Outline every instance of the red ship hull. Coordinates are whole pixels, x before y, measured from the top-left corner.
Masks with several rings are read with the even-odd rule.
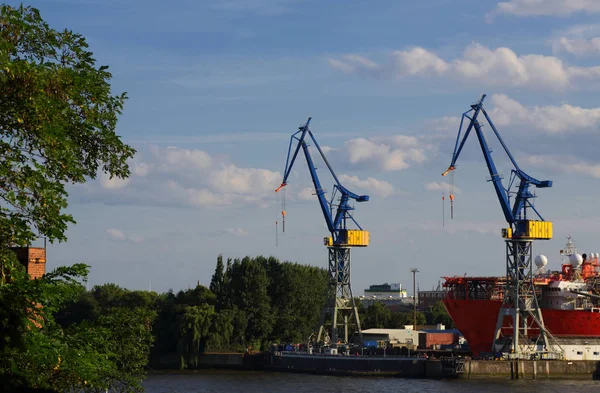
[[[469,344],[474,356],[478,356],[482,352],[491,352],[496,326],[497,317],[502,304],[502,300],[465,300],[445,298],[443,302],[458,330],[462,333]],[[587,311],[550,309],[542,309],[542,315],[546,327],[554,337],[589,337],[600,338],[600,313]],[[502,333],[510,334],[509,321],[505,320]]]

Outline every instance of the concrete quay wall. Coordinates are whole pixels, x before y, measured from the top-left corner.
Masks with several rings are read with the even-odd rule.
[[[468,379],[578,379],[600,379],[600,362],[596,361],[578,361],[556,360],[528,360],[494,361],[468,360],[465,363],[465,371],[458,377]]]

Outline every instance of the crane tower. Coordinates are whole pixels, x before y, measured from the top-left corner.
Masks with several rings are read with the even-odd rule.
[[[358,202],[365,202],[369,200],[369,195],[358,195],[348,190],[342,185],[309,128],[310,118],[291,136],[288,151],[283,180],[276,192],[287,185],[287,181],[300,149],[304,153],[319,204],[331,236],[324,237],[324,244],[328,250],[328,273],[329,285],[326,303],[321,313],[318,332],[316,339],[317,343],[326,343],[326,331],[330,330],[329,341],[334,346],[339,342],[349,343],[349,338],[352,333],[350,329],[354,326],[362,342],[362,337],[358,312],[351,290],[351,265],[350,250],[354,247],[366,247],[369,243],[369,232],[361,228],[351,213],[355,208],[350,204],[351,200]],[[309,150],[309,142],[313,142],[334,180],[332,196],[328,201],[317,174],[317,170]],[[330,322],[326,322],[326,316],[332,317]],[[356,229],[349,229],[355,225]]]
[[[502,237],[506,239],[506,266],[507,286],[502,306],[498,315],[492,352],[496,352],[500,348],[510,346],[515,357],[529,357],[533,355],[541,355],[547,358],[560,357],[563,350],[545,327],[542,314],[538,304],[533,281],[532,244],[534,240],[547,240],[552,238],[552,222],[545,221],[531,202],[536,196],[530,191],[530,187],[547,188],[552,186],[552,181],[548,180],[540,181],[528,175],[519,167],[483,106],[485,93],[478,102],[472,105],[470,110],[464,113],[462,117],[451,163],[442,176],[445,176],[456,168],[456,162],[471,131],[475,132],[485,159],[490,176],[508,226],[502,229]],[[502,177],[498,172],[491,155],[492,151],[482,130],[483,125],[477,119],[482,113],[512,163],[513,167],[507,189],[502,185]],[[503,333],[508,322],[512,333],[504,338]],[[461,140],[461,134],[465,120],[469,123]],[[511,207],[511,197],[514,201]]]

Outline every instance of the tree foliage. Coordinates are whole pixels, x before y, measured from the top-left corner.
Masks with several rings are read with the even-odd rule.
[[[444,324],[447,329],[455,327],[454,323],[451,317],[447,311],[443,303],[439,301],[432,307],[431,314],[433,324]]]
[[[392,315],[389,308],[383,304],[378,302],[374,302],[371,306],[367,308],[366,313],[362,319],[363,324],[363,328],[367,329],[370,328],[385,328],[390,327],[392,320]]]
[[[361,320],[363,329],[376,328],[403,329],[408,325],[413,325],[413,312],[391,312],[390,309],[383,304],[378,302],[376,302],[367,307],[359,305],[359,313]],[[427,322],[427,315],[423,312],[418,311],[416,315],[417,317],[417,325],[425,325]]]
[[[178,325],[179,327],[179,341],[178,346],[182,369],[191,366],[197,367],[200,354],[204,351],[205,341],[209,333],[215,313],[213,306],[205,304],[194,306],[186,306],[183,312],[179,317]]]
[[[201,285],[175,294],[169,293],[158,296],[156,306],[158,314],[154,329],[156,340],[152,353],[151,362],[152,367],[172,366],[195,367],[201,351],[234,351],[263,349],[271,342],[304,342],[317,326],[320,311],[325,299],[327,287],[327,273],[323,269],[280,261],[272,257],[246,257],[242,259],[228,260],[225,268],[222,256],[219,256],[210,286],[216,293]]]
[[[154,314],[152,310],[139,307],[102,307],[99,312],[80,315],[75,311],[82,310],[81,304],[89,304],[89,294],[81,283],[86,279],[89,267],[82,264],[58,268],[39,279],[30,280],[23,266],[8,255],[2,262],[3,280],[0,285],[0,378],[2,391],[39,388],[61,391],[104,391],[109,388],[119,392],[139,392],[153,337],[151,331]]]
[[[115,131],[118,116],[122,110],[126,94],[112,95],[109,82],[111,75],[105,66],[97,66],[84,37],[69,30],[57,31],[44,22],[37,10],[30,7],[1,5],[0,10],[0,132],[0,247],[4,248],[11,244],[26,245],[39,236],[44,236],[51,240],[65,240],[66,226],[74,221],[71,215],[64,213],[67,203],[66,183],[83,183],[89,178],[95,178],[99,171],[121,178],[127,177],[130,173],[127,161],[136,152],[120,140]]]
[[[213,274],[209,288],[212,293],[218,298],[222,298],[223,294],[225,281],[224,272],[224,267],[222,255],[219,255],[217,259],[217,264],[215,269],[215,273]],[[219,308],[222,305],[218,304]]]

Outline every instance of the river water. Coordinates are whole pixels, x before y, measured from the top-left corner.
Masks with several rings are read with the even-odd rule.
[[[549,381],[545,380],[527,381],[493,380],[489,381],[475,380],[438,380],[366,377],[339,377],[289,373],[238,371],[192,371],[179,373],[175,372],[150,374],[144,384],[146,393],[264,393],[386,393],[401,393],[459,392],[463,393],[496,392],[511,392],[566,393],[575,392],[582,393],[600,391],[600,381],[585,380],[575,381]]]

